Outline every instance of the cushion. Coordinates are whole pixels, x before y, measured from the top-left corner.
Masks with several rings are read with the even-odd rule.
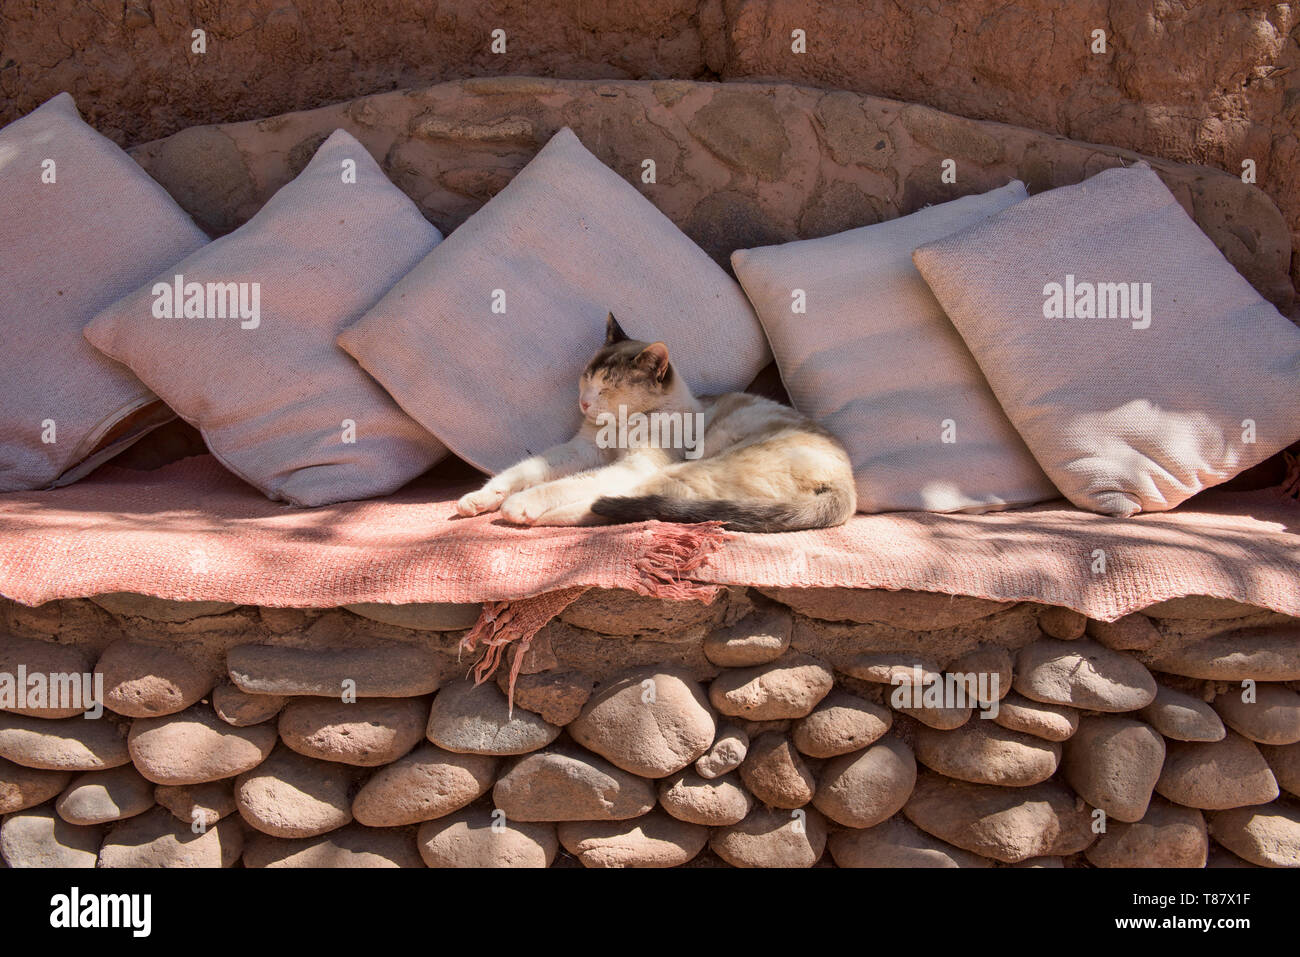
[[[630,337],[667,342],[676,367],[697,394],[741,390],[772,358],[758,322],[738,285],[634,187],[588,152],[571,130],[564,128],[490,201],[458,228],[339,340],[414,417],[464,459],[487,472],[501,471],[525,456],[571,438],[581,424],[576,383],[585,363],[603,342],[605,317],[611,310]]]
[[[324,142],[301,174],[277,192],[249,222],[177,264],[94,318],[85,336],[106,354],[126,364],[203,435],[208,447],[227,467],[272,498],[306,506],[387,494],[422,472],[446,452],[443,446],[409,417],[334,343],[339,331],[362,314],[442,238],[353,137],[339,129]]]
[[[205,245],[207,237],[169,195],[116,145],[90,128],[80,117],[72,97],[64,92],[0,131],[0,336],[0,382],[5,383],[0,409],[0,491],[37,489],[74,480],[158,425],[174,417],[127,368],[95,351],[82,337],[83,328],[96,313],[161,270]]]
[[[790,397],[797,407],[842,440],[853,462],[859,510],[982,511],[1059,497],[996,401],[971,355],[911,261],[915,247],[970,225],[1027,197],[1024,185],[1016,180],[1001,188],[923,209],[909,216],[821,238],[734,252],[731,262],[766,331]]]
[[[1113,515],[1165,510],[1265,459],[1300,436],[1300,331],[1259,295],[1204,235],[1148,165],[1107,170],[1081,183],[1045,192],[964,230],[918,249],[913,259],[970,348],[1006,412],[1049,477],[1079,507]]]

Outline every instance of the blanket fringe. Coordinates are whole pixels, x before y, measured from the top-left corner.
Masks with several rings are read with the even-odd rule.
[[[550,621],[588,590],[590,586],[575,586],[523,599],[486,603],[475,626],[460,640],[460,651],[470,653],[483,646],[483,654],[472,667],[475,683],[479,685],[494,675],[509,647],[511,655],[507,697],[509,714],[513,715],[513,697],[518,676],[532,639]],[[633,587],[640,594],[663,599],[713,601],[722,586],[697,583],[685,576],[701,566],[728,538],[718,522],[684,525],[654,522],[647,527],[648,542],[634,563],[639,580]]]
[[[704,584],[690,580],[687,575],[701,566],[728,538],[721,528],[723,523],[715,521],[689,525],[656,522],[647,527],[648,543],[635,565],[641,580],[640,593],[662,599],[711,601],[720,590],[719,586]]]
[[[476,686],[493,677],[508,647],[513,646],[508,689],[508,713],[512,716],[515,685],[530,643],[540,629],[588,590],[589,586],[576,586],[523,599],[486,603],[475,626],[462,638],[459,647],[462,652],[474,652],[481,643],[485,648],[484,653],[472,668]]]

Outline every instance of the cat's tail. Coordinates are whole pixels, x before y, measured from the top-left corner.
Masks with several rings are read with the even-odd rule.
[[[685,523],[720,521],[727,530],[747,532],[786,532],[834,526],[845,523],[857,509],[851,462],[841,446],[831,438],[803,429],[784,429],[758,442],[739,446],[716,456],[677,463],[662,470],[626,495],[599,497],[590,507],[594,513],[616,522],[655,520]]]
[[[662,494],[599,498],[590,507],[594,513],[618,523],[652,520],[686,523],[721,521],[725,529],[733,531],[768,533],[803,530],[842,524],[853,512],[853,502],[837,488],[828,487],[825,493],[804,501],[784,503],[719,500],[690,500],[675,498]]]

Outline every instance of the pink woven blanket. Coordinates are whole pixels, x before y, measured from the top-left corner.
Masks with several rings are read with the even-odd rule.
[[[1119,520],[1085,513],[1061,503],[981,516],[906,513],[860,516],[838,529],[765,536],[725,533],[713,527],[656,523],[576,529],[519,529],[489,516],[457,518],[452,503],[465,489],[424,479],[387,498],[305,510],[270,502],[204,455],[150,473],[109,468],[62,490],[0,494],[0,593],[25,604],[127,590],[171,599],[229,601],[256,605],[328,607],[357,602],[499,602],[594,585],[671,598],[709,598],[724,584],[906,589],[1063,605],[1105,621],[1171,597],[1209,594],[1300,616],[1300,505],[1277,491],[1205,494],[1173,512]]]

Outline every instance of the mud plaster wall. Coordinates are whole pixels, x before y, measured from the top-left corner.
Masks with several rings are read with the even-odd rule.
[[[506,713],[505,674],[475,688],[457,648],[477,605],[354,606],[344,609],[272,609],[114,595],[28,607],[0,601],[0,673],[94,672],[102,675],[107,709],[97,721],[70,711],[0,711],[0,857],[6,866],[967,866],[1300,866],[1300,620],[1217,599],[1176,598],[1106,626],[1061,608],[908,592],[732,588],[712,603],[660,601],[617,591],[591,590],[539,633],[521,660],[513,715]],[[952,702],[914,707],[894,699],[893,675],[912,669],[984,677],[981,694],[999,703],[992,721]],[[341,678],[356,677],[357,702],[340,702]],[[1244,678],[1255,679],[1256,702],[1241,702]]]
[[[910,213],[924,206],[1022,179],[1033,192],[1079,181],[1107,167],[1134,162],[1140,155],[986,121],[972,121],[916,104],[778,83],[706,83],[690,81],[572,81],[530,78],[489,78],[456,81],[247,122],[193,128],[132,148],[132,155],[207,230],[226,232],[250,218],[275,191],[298,174],[324,138],[338,126],[350,130],[381,163],[386,173],[444,233],[450,232],[502,188],[561,126],[570,126],[598,157],[628,179],[725,268],[733,249],[814,237]],[[1246,278],[1283,310],[1293,305],[1289,231],[1279,211],[1261,191],[1224,172],[1155,159],[1154,167],[1186,209]],[[948,156],[960,166],[956,183],[943,184],[935,173]],[[641,182],[642,159],[650,157],[657,163],[655,183]]]
[[[796,0],[534,0],[372,0],[346,4],[261,0],[229,5],[207,0],[52,0],[40,3],[6,2],[0,20],[0,123],[16,118],[63,89],[72,92],[89,121],[126,146],[196,125],[268,116],[391,89],[465,77],[516,74],[577,78],[778,79],[923,103],[964,116],[991,119],[1240,173],[1243,159],[1256,160],[1259,186],[1279,205],[1300,248],[1300,12],[1292,5],[1213,0],[1198,3],[1026,0],[1015,4],[945,0],[923,4],[860,0],[810,4]],[[199,58],[188,51],[193,27],[208,31],[208,52]],[[790,34],[796,28],[807,31],[807,53],[792,54]],[[489,32],[506,30],[507,53],[491,54]],[[1091,53],[1092,31],[1106,30],[1106,53]]]

